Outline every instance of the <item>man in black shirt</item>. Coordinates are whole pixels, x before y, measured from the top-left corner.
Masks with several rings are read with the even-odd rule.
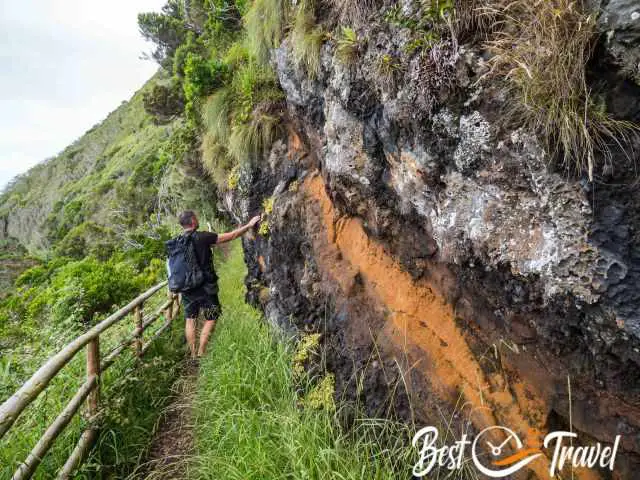
[[[199,225],[197,217],[194,212],[189,210],[180,214],[179,221],[184,230],[184,234],[192,232],[197,259],[205,277],[205,281],[201,286],[187,292],[182,293],[182,299],[186,321],[185,330],[186,339],[189,345],[192,359],[200,358],[205,352],[209,338],[215,326],[215,323],[221,312],[218,295],[217,277],[213,266],[211,249],[213,245],[228,242],[239,237],[251,228],[260,220],[260,216],[255,216],[245,225],[230,232],[220,234],[209,232],[198,231]],[[196,319],[201,311],[205,319],[200,338],[198,348],[196,352]]]

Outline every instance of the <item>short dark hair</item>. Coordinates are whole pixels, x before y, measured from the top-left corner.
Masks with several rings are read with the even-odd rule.
[[[187,210],[182,212],[179,216],[179,222],[182,227],[189,227],[192,225],[192,221],[196,216],[195,212],[191,210]]]

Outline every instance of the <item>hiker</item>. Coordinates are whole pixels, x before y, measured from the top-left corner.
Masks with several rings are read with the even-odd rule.
[[[169,286],[174,292],[179,291],[182,296],[182,301],[186,320],[185,333],[190,350],[192,360],[196,360],[204,355],[209,338],[221,313],[221,308],[218,298],[217,276],[213,267],[211,247],[217,244],[226,243],[239,237],[259,222],[260,216],[255,216],[245,225],[230,232],[218,234],[212,232],[198,231],[199,225],[196,214],[190,209],[180,214],[179,222],[183,229],[183,234],[176,238],[167,242],[169,257],[168,264],[170,268],[169,277]],[[196,352],[196,319],[201,311],[205,320],[200,336],[198,348]]]

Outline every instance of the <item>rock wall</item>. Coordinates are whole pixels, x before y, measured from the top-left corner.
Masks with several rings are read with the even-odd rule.
[[[550,169],[549,159],[535,134],[502,119],[509,100],[497,86],[477,81],[487,70],[480,46],[441,42],[428,59],[401,53],[406,37],[392,26],[374,22],[357,33],[370,39],[359,61],[349,67],[334,59],[335,45],[330,41],[322,46],[320,74],[312,79],[294,65],[287,41],[272,55],[289,107],[288,133],[256,168],[244,171],[239,191],[224,202],[239,218],[259,209],[263,198],[274,197],[274,208],[268,219],[270,233],[245,242],[250,300],[261,304],[270,320],[286,329],[323,332],[328,368],[337,374],[337,396],[362,402],[370,415],[394,415],[423,424],[450,420],[456,431],[477,431],[494,424],[511,426],[533,445],[549,430],[573,428],[583,441],[612,442],[619,433],[623,439],[614,478],[633,478],[640,461],[640,199],[634,166],[637,159],[617,153],[612,163],[597,171],[595,183]],[[626,119],[640,119],[640,87],[612,69],[598,79],[608,87],[611,109]],[[618,48],[629,48],[629,37],[616,30],[593,63],[594,72],[619,64]],[[371,65],[386,51],[401,57],[406,67],[393,82],[381,77]],[[549,478],[547,460],[531,463],[533,478]],[[581,478],[599,478],[593,471],[576,472]]]

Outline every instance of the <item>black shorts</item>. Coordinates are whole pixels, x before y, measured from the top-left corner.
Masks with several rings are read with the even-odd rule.
[[[205,320],[215,320],[221,315],[221,307],[219,302],[217,285],[214,283],[206,283],[195,289],[182,293],[182,302],[185,314],[185,318],[191,318],[196,319],[201,311]]]

